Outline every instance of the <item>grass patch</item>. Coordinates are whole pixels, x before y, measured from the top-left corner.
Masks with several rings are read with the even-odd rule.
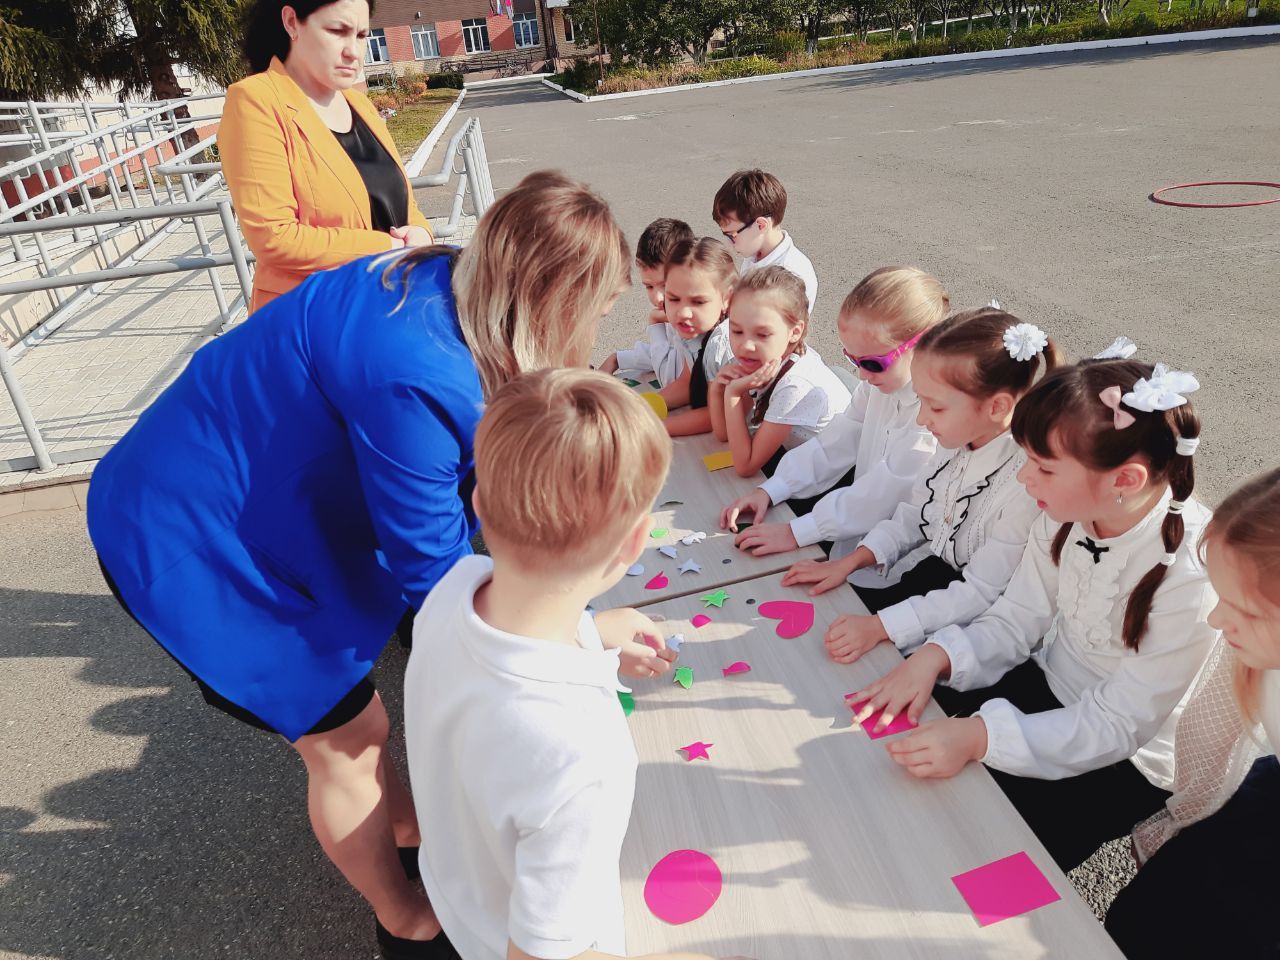
[[[403,160],[409,158],[457,98],[458,90],[427,90],[416,98],[416,102],[405,104],[396,108],[396,114],[385,120]]]

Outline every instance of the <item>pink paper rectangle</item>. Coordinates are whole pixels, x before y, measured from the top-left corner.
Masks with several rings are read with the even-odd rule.
[[[1026,913],[1062,899],[1025,851],[1021,852],[953,877],[953,882],[973,912],[980,926],[985,926]]]
[[[905,713],[900,714],[884,729],[877,732],[874,727],[879,721],[883,711],[877,711],[860,724],[871,739],[877,739],[914,729],[919,725],[910,721]],[[849,701],[850,695],[846,695],[846,700],[855,717],[866,701],[862,701],[855,703]]]

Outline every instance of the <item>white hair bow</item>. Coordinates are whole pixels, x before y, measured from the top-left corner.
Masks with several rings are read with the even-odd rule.
[[[1201,386],[1192,373],[1168,369],[1164,363],[1157,363],[1150,378],[1138,379],[1130,392],[1124,394],[1123,401],[1131,408],[1147,412],[1166,411],[1187,403],[1186,395],[1195,392]]]
[[[1023,322],[1007,327],[1003,335],[1003,344],[1010,355],[1015,361],[1024,362],[1030,360],[1039,354],[1047,345],[1049,340],[1044,331],[1032,324]]]
[[[1135,355],[1138,349],[1134,341],[1125,336],[1119,336],[1104,350],[1094,355],[1094,359],[1102,360],[1113,359],[1128,359]]]

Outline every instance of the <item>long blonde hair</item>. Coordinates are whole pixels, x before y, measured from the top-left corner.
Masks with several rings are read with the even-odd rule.
[[[390,261],[382,277],[388,285],[397,271],[407,290],[408,277],[416,263],[445,254],[457,257],[451,280],[461,331],[474,360],[485,397],[492,397],[504,384],[525,372],[552,367],[585,366],[608,304],[631,282],[631,250],[607,203],[587,187],[555,171],[532,172],[494,204],[480,221],[473,237],[459,255],[453,248],[434,246],[417,248]]]
[[[1202,546],[1209,545],[1226,547],[1253,568],[1258,588],[1272,605],[1280,607],[1280,589],[1276,585],[1280,575],[1280,467],[1252,479],[1230,494],[1216,510],[1204,534]],[[1252,724],[1258,721],[1263,670],[1246,666],[1237,660],[1233,676],[1234,691],[1243,716]]]
[[[941,322],[949,313],[950,299],[941,282],[917,267],[905,266],[891,266],[877,269],[863,279],[846,297],[839,312],[839,320],[844,323],[856,312],[866,313],[885,326],[889,339],[903,341]]]

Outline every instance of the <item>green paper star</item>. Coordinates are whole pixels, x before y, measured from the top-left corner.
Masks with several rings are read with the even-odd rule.
[[[635,701],[633,695],[628,692],[623,692],[619,691],[617,695],[624,712],[624,716],[629,716],[635,711]]]
[[[694,678],[694,673],[691,667],[682,666],[675,669],[674,674],[674,681],[687,690],[692,686]]]
[[[706,607],[711,607],[722,608],[724,602],[730,597],[724,589],[719,589],[717,591],[703,595],[700,599]]]
[[[660,539],[666,536],[669,532],[667,528],[655,528],[650,531],[650,537],[653,539]]]

